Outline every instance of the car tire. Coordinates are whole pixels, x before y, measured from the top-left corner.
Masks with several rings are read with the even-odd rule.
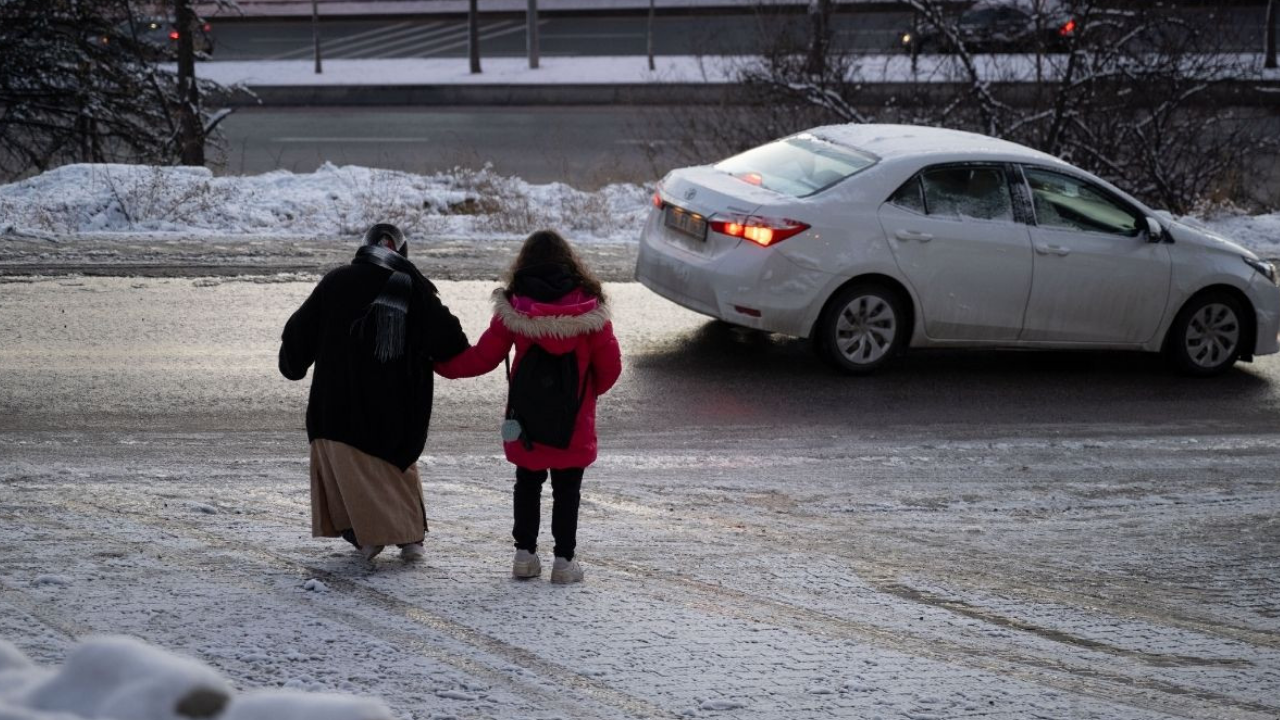
[[[863,375],[875,372],[892,362],[905,348],[911,332],[906,308],[899,292],[882,284],[860,283],[842,289],[831,299],[812,339],[814,349],[835,368],[848,374]]]
[[[1218,375],[1230,369],[1244,353],[1242,345],[1248,335],[1243,324],[1246,316],[1238,299],[1226,293],[1210,292],[1194,298],[1185,305],[1174,319],[1167,336],[1165,354],[1178,371],[1191,376],[1206,377]]]

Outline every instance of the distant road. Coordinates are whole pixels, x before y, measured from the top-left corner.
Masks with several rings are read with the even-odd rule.
[[[467,51],[466,22],[457,18],[405,18],[322,20],[322,55],[331,58],[394,58],[464,56]],[[647,25],[644,16],[573,16],[544,14],[540,23],[540,48],[543,55],[642,55],[647,53]],[[761,30],[754,14],[688,15],[657,17],[655,24],[655,53],[660,55],[737,54],[757,48]],[[274,59],[308,59],[312,57],[312,33],[310,20],[270,20],[215,21],[215,60]],[[860,50],[879,51],[894,48],[899,30],[908,25],[908,14],[876,12],[839,17],[836,28],[842,43]],[[526,54],[524,17],[506,15],[481,22],[481,47],[486,56],[520,56]]]
[[[466,20],[455,17],[394,17],[378,19],[322,19],[322,56],[330,58],[393,58],[460,57],[467,53]],[[775,26],[762,28],[760,18],[750,13],[659,15],[655,22],[655,53],[661,55],[760,53],[762,38],[782,30]],[[541,54],[548,56],[646,55],[647,51],[647,20],[643,15],[572,15],[543,13],[539,28]],[[309,59],[313,56],[310,19],[238,19],[214,21],[215,60],[278,59]],[[878,11],[842,11],[835,19],[836,45],[865,53],[897,50],[901,31],[910,26],[910,13]],[[1217,23],[1233,48],[1262,51],[1263,11],[1259,7],[1184,10],[1198,23]],[[524,16],[517,14],[495,14],[481,22],[481,48],[485,56],[520,56],[526,54]]]
[[[564,181],[578,187],[594,187],[614,181],[646,182],[655,178],[645,153],[645,143],[654,140],[649,121],[662,115],[663,110],[613,106],[605,107],[345,108],[240,109],[222,124],[227,140],[227,172],[252,174],[278,169],[310,172],[325,161],[428,173],[459,166],[480,167],[489,162],[501,173],[518,175],[532,182]]]

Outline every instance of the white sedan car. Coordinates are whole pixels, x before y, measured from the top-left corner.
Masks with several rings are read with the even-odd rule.
[[[916,126],[853,124],[818,128],[761,146],[718,163],[672,171],[661,182],[641,237],[636,276],[646,287],[684,307],[738,325],[805,338],[838,367],[853,374],[875,371],[908,347],[992,347],[1120,349],[1165,352],[1179,368],[1194,375],[1217,375],[1238,361],[1280,351],[1280,295],[1274,267],[1226,239],[1160,216],[1111,184],[1051,156],[1017,144],[965,132]]]

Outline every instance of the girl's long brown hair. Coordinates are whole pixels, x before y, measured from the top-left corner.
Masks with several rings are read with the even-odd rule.
[[[596,298],[603,305],[607,300],[601,283],[583,262],[568,242],[558,233],[552,230],[546,229],[536,231],[528,236],[504,279],[507,285],[509,294],[516,274],[523,269],[542,264],[553,263],[563,265],[579,279],[581,288],[586,294]]]

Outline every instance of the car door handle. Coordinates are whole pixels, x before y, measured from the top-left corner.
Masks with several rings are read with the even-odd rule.
[[[1066,256],[1070,253],[1070,249],[1064,246],[1049,244],[1036,244],[1035,249],[1038,254],[1044,255],[1055,254],[1059,256]]]
[[[906,241],[915,240],[922,242],[930,242],[933,238],[933,234],[909,230],[899,230],[894,234],[898,239]]]

